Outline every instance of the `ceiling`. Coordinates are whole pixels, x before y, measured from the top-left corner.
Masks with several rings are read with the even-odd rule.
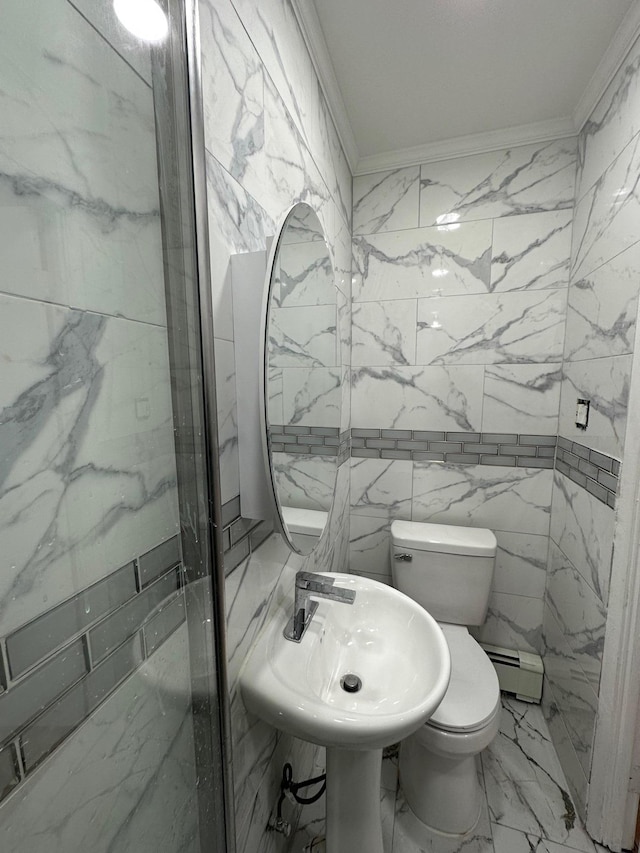
[[[443,141],[457,140],[460,145],[446,148],[465,153],[499,146],[499,137],[517,144],[576,132],[617,68],[640,24],[640,0],[391,0],[293,0],[354,172],[411,162],[441,150]]]

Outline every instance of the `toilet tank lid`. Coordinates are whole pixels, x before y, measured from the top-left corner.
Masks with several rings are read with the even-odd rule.
[[[497,539],[490,529],[464,527],[460,526],[394,520],[391,525],[391,533],[393,545],[414,550],[465,555],[486,556],[495,556],[497,548]]]

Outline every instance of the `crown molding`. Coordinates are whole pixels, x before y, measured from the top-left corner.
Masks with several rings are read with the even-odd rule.
[[[430,162],[450,159],[536,143],[574,136],[576,132],[572,118],[567,117],[561,119],[539,122],[475,134],[466,135],[399,150],[361,157],[358,162],[354,171],[354,176],[418,165]]]
[[[634,0],[613,37],[594,73],[587,85],[574,111],[573,119],[576,132],[580,131],[592,113],[622,64],[633,45],[640,35],[640,0]]]
[[[332,118],[352,174],[359,160],[359,152],[326,41],[313,0],[290,0],[326,100]]]
[[[585,89],[572,115],[567,117],[463,136],[373,155],[360,156],[359,151],[317,12],[313,0],[290,0],[292,5],[350,168],[354,176],[384,171],[436,161],[490,152],[509,147],[516,147],[570,137],[578,134],[614,77],[640,34],[640,0],[634,0]]]

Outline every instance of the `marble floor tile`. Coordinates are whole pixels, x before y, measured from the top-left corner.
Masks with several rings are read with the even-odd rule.
[[[397,768],[393,757],[383,761],[381,801],[384,853],[573,853],[608,853],[593,843],[582,829],[565,787],[561,788],[564,778],[539,707],[503,696],[502,730],[495,748],[502,758],[499,768],[500,787],[508,792],[518,787],[533,806],[548,796],[545,832],[533,818],[534,828],[516,827],[495,816],[496,795],[491,786],[496,775],[486,769],[493,759],[489,754],[493,746],[483,754],[484,771],[479,767],[480,777],[486,792],[479,822],[474,831],[463,837],[446,836],[430,831],[412,813],[399,787],[396,793]],[[324,842],[324,821],[325,809],[324,800],[304,808],[298,828],[290,847],[290,853],[326,853]],[[543,783],[546,776],[555,780],[556,791],[562,790],[562,795],[555,798],[549,795],[550,786]]]
[[[536,836],[496,824],[492,824],[492,829],[495,853],[571,853],[575,848],[568,847]]]
[[[552,745],[540,707],[506,699],[503,703],[501,728],[498,736],[482,756],[489,812],[493,822],[588,853],[594,853],[594,844],[582,827],[573,805],[565,778]]]

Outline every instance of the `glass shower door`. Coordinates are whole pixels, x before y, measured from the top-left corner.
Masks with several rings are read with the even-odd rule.
[[[0,793],[0,849],[5,853],[190,851],[224,850],[224,806],[215,648],[216,616],[211,590],[215,544],[209,532],[210,481],[203,410],[187,100],[184,12],[179,2],[170,7],[170,35],[153,47],[131,34],[115,15],[112,3],[98,0],[4,0],[0,33]]]

